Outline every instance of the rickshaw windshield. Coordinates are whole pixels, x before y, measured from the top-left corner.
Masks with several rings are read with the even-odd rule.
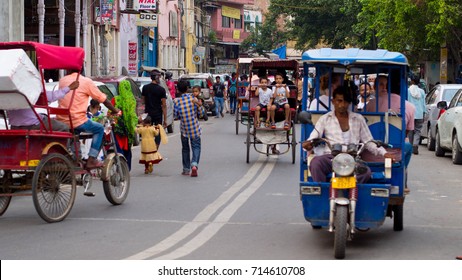
[[[382,50],[371,50],[349,49],[342,50],[326,49],[308,50],[302,55],[304,71],[302,110],[309,111],[316,115],[321,115],[334,109],[331,103],[334,89],[341,85],[350,86],[352,94],[351,111],[359,113],[365,116],[375,139],[387,142],[391,141],[399,147],[404,142],[406,123],[406,105],[408,85],[407,80],[408,67],[406,57],[399,53]],[[314,95],[308,96],[308,74],[311,67],[315,67]],[[397,123],[393,126],[404,133],[393,134],[394,139],[390,139],[392,133],[387,131],[389,122],[394,117]],[[374,127],[372,120],[382,124]],[[307,135],[303,135],[302,138],[309,135],[307,130]]]

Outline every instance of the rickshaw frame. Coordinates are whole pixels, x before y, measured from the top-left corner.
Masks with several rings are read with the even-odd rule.
[[[22,49],[29,53],[41,76],[41,93],[36,103],[32,104],[24,94],[18,90],[0,90],[0,99],[13,100],[8,104],[0,102],[1,111],[20,109],[31,109],[39,121],[40,130],[11,129],[7,126],[5,130],[0,130],[0,139],[2,143],[0,150],[0,168],[2,172],[0,180],[0,217],[6,211],[13,196],[32,196],[35,207],[40,217],[47,222],[58,222],[64,220],[71,210],[75,200],[77,179],[81,184],[86,186],[84,194],[90,196],[95,195],[88,191],[93,173],[84,167],[79,154],[79,139],[85,139],[92,136],[87,134],[76,135],[74,129],[69,110],[74,99],[75,89],[73,92],[69,108],[55,108],[48,105],[44,79],[44,70],[53,70],[57,69],[76,70],[80,73],[83,68],[85,54],[83,48],[73,47],[63,47],[33,42],[0,42],[0,50],[15,49]],[[114,148],[110,154],[105,152],[104,166],[96,171],[103,182],[104,192],[108,201],[115,205],[122,204],[128,194],[129,186],[129,174],[127,163],[123,155],[117,154]],[[48,115],[69,115],[70,131],[66,132],[54,131],[49,117],[48,120],[48,129],[44,124],[36,109],[44,109]],[[110,140],[105,144],[115,146],[113,133],[109,133]],[[3,117],[6,124],[6,113]],[[120,173],[114,172],[115,167]]]
[[[289,100],[290,110],[289,120],[290,128],[286,130],[279,128],[274,129],[255,126],[255,108],[259,101],[258,96],[255,96],[255,90],[250,81],[249,97],[249,115],[247,123],[246,145],[247,149],[246,158],[246,162],[249,163],[250,151],[250,146],[254,147],[255,151],[262,154],[270,155],[270,145],[287,145],[287,149],[283,150],[280,154],[285,154],[292,150],[292,163],[295,164],[296,154],[296,147],[297,143],[296,138],[295,116],[297,112],[298,78],[299,64],[297,60],[286,59],[280,60],[256,59],[251,61],[250,68],[250,80],[251,82],[254,70],[258,69],[262,69],[266,72],[271,69],[274,73],[290,70],[296,78],[293,86],[289,86],[290,94]],[[285,137],[286,141],[268,144],[257,139],[257,132],[262,132],[281,131],[285,131],[286,133]],[[284,111],[281,107],[276,113],[276,118],[284,115]],[[266,108],[262,108],[260,112],[260,117],[265,117],[267,113]],[[266,149],[262,150],[256,146],[266,144]],[[235,125],[238,125],[237,120]]]

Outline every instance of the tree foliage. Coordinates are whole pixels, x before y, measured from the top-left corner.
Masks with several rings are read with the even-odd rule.
[[[288,33],[283,30],[277,23],[277,17],[271,14],[268,14],[264,22],[261,26],[257,26],[251,30],[249,37],[246,38],[241,45],[241,49],[245,52],[252,51],[261,55],[266,52],[268,52],[282,44],[286,42],[288,38]]]

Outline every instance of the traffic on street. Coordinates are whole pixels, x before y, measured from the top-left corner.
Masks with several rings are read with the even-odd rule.
[[[290,155],[261,155],[255,152],[250,153],[250,164],[245,163],[245,133],[234,134],[234,117],[227,113],[224,118],[213,118],[206,122],[200,121],[203,128],[201,164],[198,177],[181,176],[181,145],[177,126],[174,133],[169,135],[169,143],[160,147],[164,160],[154,168],[153,174],[144,174],[143,165],[137,164],[139,147],[134,148],[133,168],[131,172],[131,188],[127,199],[122,205],[114,206],[106,201],[100,182],[95,180],[91,190],[97,195],[89,199],[83,195],[83,188],[79,187],[73,209],[65,221],[49,225],[37,216],[30,197],[14,197],[8,210],[1,218],[0,259],[41,259],[45,260],[64,259],[186,259],[190,260],[213,259],[217,260],[236,259],[269,259],[332,260],[332,235],[325,234],[325,229],[313,229],[304,219],[300,197],[298,164],[292,164]],[[359,260],[387,260],[391,259],[412,260],[450,260],[460,253],[455,245],[460,243],[462,234],[462,219],[458,213],[462,199],[461,191],[462,181],[459,175],[459,166],[451,164],[450,156],[439,158],[422,146],[419,154],[412,157],[409,169],[409,192],[404,210],[404,231],[394,233],[392,219],[387,219],[381,228],[367,232],[357,232],[358,237],[348,244],[348,258]]]

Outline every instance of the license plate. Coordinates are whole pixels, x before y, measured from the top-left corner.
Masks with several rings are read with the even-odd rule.
[[[355,177],[334,177],[336,178],[332,178],[331,184],[333,189],[347,189],[356,187],[356,181]]]

